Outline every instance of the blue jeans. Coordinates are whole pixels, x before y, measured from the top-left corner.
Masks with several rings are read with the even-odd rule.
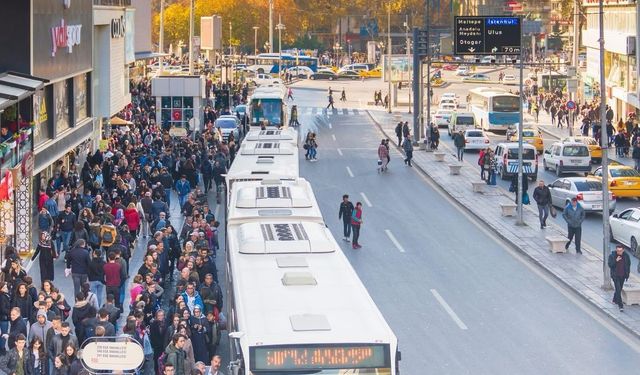
[[[181,210],[182,208],[186,202],[187,200],[187,196],[189,195],[179,195],[179,203]]]
[[[71,239],[72,233],[70,230],[69,232],[65,231],[60,231],[63,244],[63,247],[61,251],[65,251],[65,252],[69,250],[70,241]]]
[[[97,298],[99,308],[103,305],[103,299],[105,287],[103,283],[99,281],[89,281],[90,287],[90,291],[94,293]]]
[[[343,220],[343,233],[345,238],[349,238],[351,235],[351,231],[352,227],[351,223],[351,219],[349,217],[349,220]]]
[[[170,205],[171,199],[171,195],[172,189],[168,188],[170,189],[165,188],[164,190],[165,192],[165,197],[167,205],[170,209],[171,203]]]
[[[309,158],[311,159],[315,159],[317,154],[317,151],[315,147],[313,147],[309,149]]]
[[[72,277],[74,289],[74,296],[79,292],[81,291],[81,286],[88,281],[88,275],[84,274],[82,274],[72,273]]]

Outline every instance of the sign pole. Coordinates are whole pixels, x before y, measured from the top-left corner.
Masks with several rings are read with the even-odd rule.
[[[413,54],[413,64],[412,69],[413,71],[412,90],[414,94],[413,107],[413,124],[414,142],[420,142],[420,134],[419,130],[420,126],[419,122],[420,106],[420,100],[418,100],[420,91],[421,60],[419,54],[418,47],[417,49],[418,43],[419,29],[416,27],[413,28],[413,39],[414,43]]]
[[[524,85],[523,82],[523,48],[520,46],[519,53],[519,105],[518,141],[518,171],[517,206],[518,214],[517,225],[524,225],[523,214],[523,203],[522,199],[523,195],[523,128],[523,97],[524,99],[523,90]],[[520,17],[519,22],[521,28],[522,19]]]
[[[603,221],[603,246],[602,250],[603,264],[603,289],[608,290],[612,289],[610,275],[610,271],[607,262],[610,250],[609,239],[610,232],[609,225],[609,209],[608,154],[608,139],[606,115],[606,89],[604,61],[605,55],[604,22],[604,17],[603,0],[599,0],[599,29],[600,85],[600,113],[602,160],[602,187],[603,209],[602,213]]]

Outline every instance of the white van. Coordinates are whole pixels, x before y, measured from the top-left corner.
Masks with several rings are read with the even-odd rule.
[[[498,166],[498,173],[503,180],[513,177],[513,175],[517,174],[519,165],[518,160],[518,142],[510,142],[508,143],[500,143],[496,146],[495,155]],[[534,181],[537,179],[538,167],[538,154],[534,146],[530,144],[523,144],[523,174]]]
[[[341,67],[338,71],[338,73],[345,71],[352,70],[357,72],[364,71],[369,71],[370,69],[368,65],[366,64],[349,64]]]
[[[449,137],[461,130],[464,131],[468,129],[476,129],[476,122],[473,113],[467,112],[457,112],[452,114],[451,119],[448,126],[448,131]]]
[[[543,162],[543,166],[544,170],[554,169],[558,177],[565,173],[577,173],[582,172],[586,176],[591,170],[591,158],[589,150],[585,144],[577,142],[556,142],[549,148],[544,151]]]

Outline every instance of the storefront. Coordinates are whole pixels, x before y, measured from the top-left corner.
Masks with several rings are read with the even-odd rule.
[[[2,73],[0,77],[0,252],[8,245],[16,247],[21,253],[28,253],[31,249],[31,183],[34,161],[33,149],[34,135],[34,129],[37,122],[37,112],[33,110],[40,104],[34,94],[41,95],[42,89],[46,81],[38,78],[17,73]]]
[[[94,104],[93,109],[98,125],[95,130],[95,138],[99,139],[102,130],[107,124],[109,120],[131,102],[131,96],[129,88],[129,65],[135,61],[134,40],[134,28],[135,10],[131,7],[95,5],[93,22],[94,32],[94,59],[93,80]]]
[[[205,79],[200,76],[162,76],[153,78],[151,83],[152,91],[152,95],[156,97],[156,119],[159,119],[161,125],[164,129],[181,128],[193,131],[202,131],[204,126],[202,119],[204,91]]]

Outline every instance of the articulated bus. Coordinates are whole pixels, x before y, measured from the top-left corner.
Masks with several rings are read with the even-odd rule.
[[[258,55],[246,57],[247,65],[247,69],[256,73],[279,74],[279,63],[282,67],[283,71],[290,67],[297,66],[307,66],[314,72],[316,72],[318,67],[318,58],[304,55],[295,55],[283,53],[281,56],[277,53],[263,53]]]
[[[360,375],[397,375],[399,356],[397,339],[336,241],[323,221],[314,196],[306,181],[299,179],[294,181],[260,181],[235,183],[230,204],[227,227],[227,259],[229,298],[229,324],[233,374],[244,375],[275,374]]]
[[[469,90],[468,104],[481,128],[488,131],[505,131],[519,122],[520,101],[518,96],[500,88],[479,87]]]

